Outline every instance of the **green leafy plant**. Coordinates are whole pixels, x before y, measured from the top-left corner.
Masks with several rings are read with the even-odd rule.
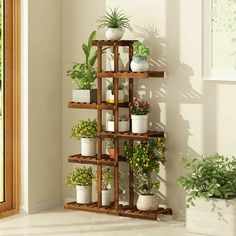
[[[71,137],[77,140],[80,140],[82,138],[94,138],[96,137],[97,129],[97,122],[96,120],[92,120],[88,119],[89,120],[83,120],[81,121],[76,125],[72,128],[71,133]]]
[[[151,138],[146,141],[138,142],[132,148],[126,141],[124,146],[126,160],[128,160],[132,168],[137,179],[138,183],[133,186],[139,193],[143,194],[150,195],[153,188],[159,189],[160,185],[159,181],[153,180],[151,175],[154,173],[159,173],[160,169],[160,163],[165,164],[165,154],[166,150],[165,143],[165,138]]]
[[[147,58],[150,54],[150,50],[149,47],[148,47],[143,43],[138,41],[133,43],[134,52],[134,56]]]
[[[88,186],[92,185],[92,181],[94,177],[93,172],[91,167],[87,168],[85,167],[79,168],[81,167],[76,167],[71,174],[67,176],[66,180],[68,185],[73,187],[80,186]]]
[[[106,81],[109,83],[107,89],[110,90],[111,90],[113,96],[114,94],[114,85],[112,81],[108,80]],[[118,90],[123,90],[124,89],[124,85],[120,84],[118,86]]]
[[[130,111],[132,115],[145,115],[149,113],[151,109],[150,106],[150,104],[148,102],[141,99],[134,99],[134,101],[133,102],[129,104]]]
[[[188,193],[187,203],[187,207],[194,204],[194,200],[201,197],[210,198],[214,198],[227,199],[231,198],[236,197],[236,160],[234,157],[230,158],[217,154],[207,157],[202,157],[201,159],[197,159],[183,158],[183,164],[187,172],[185,176],[178,177],[177,183],[183,187]]]
[[[109,140],[107,144],[107,149],[113,149],[115,145],[115,142],[113,138],[109,139]]]
[[[102,189],[104,190],[108,190],[110,185],[111,185],[114,178],[114,175],[112,169],[109,167],[103,167],[102,170]],[[94,178],[96,182],[98,181],[97,174]]]
[[[102,18],[98,21],[99,23],[99,28],[106,28],[104,29],[111,28],[118,28],[122,30],[129,29],[131,32],[132,30],[132,29],[129,23],[129,17],[127,17],[123,10],[118,10],[120,9],[116,7],[113,9],[109,8],[105,15],[101,17]]]

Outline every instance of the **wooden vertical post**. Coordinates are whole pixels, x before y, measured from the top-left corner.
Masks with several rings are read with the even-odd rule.
[[[119,142],[117,138],[115,138],[115,157],[114,176],[114,205],[115,209],[119,210],[119,159],[118,161],[119,155]],[[118,103],[118,78],[115,77],[113,80],[114,86],[114,101],[115,105],[114,114],[114,132],[117,133],[118,131],[119,114]],[[114,69],[115,73],[118,72],[119,68],[118,61],[119,61],[119,57],[118,52],[119,54],[119,49],[117,45],[115,44],[113,48],[114,56]]]
[[[130,165],[129,166],[129,205],[132,206],[134,205],[134,199],[133,182],[133,171]],[[129,102],[132,103],[133,101],[133,78],[129,78]],[[132,60],[133,54],[133,46],[129,46],[129,69],[131,72],[130,64]],[[130,129],[132,129],[131,114],[129,111],[130,121]],[[129,145],[132,146],[133,146],[133,140],[129,140]]]
[[[98,187],[97,185],[98,193],[98,207],[101,207],[101,203],[102,199],[101,200],[102,180],[102,167],[100,164],[97,168],[97,176],[98,182],[97,180]],[[99,77],[97,79],[98,88],[97,93],[97,103],[100,104],[101,104],[102,100],[102,79],[103,78]],[[97,64],[97,68],[98,72],[101,72],[102,70],[102,46],[98,45],[98,51]],[[102,140],[101,138],[97,138],[97,147],[98,153],[97,158],[100,160],[102,157]],[[102,130],[102,110],[100,109],[98,109],[98,132],[101,132]]]

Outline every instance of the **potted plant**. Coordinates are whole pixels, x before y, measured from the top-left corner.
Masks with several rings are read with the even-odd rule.
[[[118,65],[119,71],[123,71],[124,70],[124,66],[123,62],[120,57],[120,52],[118,55]],[[110,59],[109,57],[111,71],[112,71],[116,70],[114,68],[114,55],[112,52],[110,57]]]
[[[149,113],[151,108],[149,103],[141,99],[136,99],[131,103],[130,104],[130,108],[132,123],[132,133],[147,133],[148,123],[148,113]]]
[[[118,8],[115,7],[114,9],[109,8],[105,15],[101,17],[102,18],[98,21],[99,23],[99,28],[105,28],[105,36],[107,40],[119,40],[122,38],[125,31],[125,29],[130,29],[128,30],[132,31],[132,29],[129,23],[129,19],[123,11]]]
[[[114,139],[111,139],[107,144],[107,151],[111,159],[114,159],[115,157],[115,151],[114,144],[115,146],[114,142]]]
[[[134,55],[131,62],[130,66],[132,71],[135,72],[140,72],[147,71],[149,67],[149,62],[148,64],[147,58],[150,54],[150,49],[143,43],[138,41],[133,43]]]
[[[85,62],[83,63],[73,63],[73,68],[67,71],[67,75],[72,79],[72,82],[78,87],[75,89],[73,89],[72,96],[72,102],[90,103],[94,102],[95,104],[97,101],[97,89],[93,89],[95,80],[96,80],[96,71],[94,67],[95,62],[97,58],[97,50],[95,51],[92,50],[92,40],[94,40],[96,35],[96,31],[93,31],[89,37],[88,42],[87,44],[83,44],[82,47],[83,51],[85,55]],[[106,49],[105,47],[103,51]]]
[[[144,211],[157,210],[158,208],[158,201],[156,197],[152,192],[153,188],[159,189],[160,185],[159,181],[152,179],[152,174],[154,173],[158,174],[160,169],[160,163],[165,164],[165,159],[164,155],[166,150],[165,145],[165,138],[151,138],[146,141],[139,142],[135,143],[132,148],[126,141],[124,150],[125,152],[125,156],[129,162],[132,169],[134,173],[137,178],[138,183],[133,186],[139,194],[137,205],[138,210]]]
[[[129,120],[127,116],[124,115],[119,117],[118,126],[118,132],[126,132],[130,130],[129,125]],[[110,115],[107,120],[107,131],[112,132],[114,132],[114,116],[112,115]]]
[[[102,170],[102,206],[107,206],[111,205],[111,186],[114,176],[112,171],[110,167],[104,167]]]
[[[106,81],[109,83],[107,88],[106,97],[106,101],[109,103],[114,103],[114,86],[112,82],[108,80]],[[118,87],[118,102],[120,103],[124,103],[125,99],[125,94],[124,87],[121,83]]]
[[[236,221],[236,160],[234,157],[230,158],[216,154],[214,155],[197,159],[183,158],[183,163],[186,170],[186,175],[178,178],[177,182],[186,190],[188,195],[187,199],[186,222],[187,231],[210,235],[215,235],[219,236],[224,235],[231,236],[235,235]],[[208,227],[209,224],[215,227]]]
[[[96,141],[97,125],[97,121],[88,119],[87,121],[81,120],[78,124],[73,127],[71,133],[71,137],[77,140],[81,140],[81,155],[84,156],[92,156],[96,155]]]
[[[67,176],[67,183],[68,185],[76,188],[76,202],[80,204],[84,204],[91,203],[92,201],[92,188],[93,172],[91,167],[88,168],[84,167],[82,168],[78,167],[74,169],[74,170],[71,174]]]

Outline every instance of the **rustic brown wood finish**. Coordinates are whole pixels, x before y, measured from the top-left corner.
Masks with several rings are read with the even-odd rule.
[[[138,218],[143,219],[156,220],[158,214],[172,214],[171,209],[160,208],[156,211],[143,212],[138,210],[134,204],[133,177],[133,172],[130,166],[129,169],[129,206],[123,206],[119,204],[119,161],[125,161],[125,158],[119,155],[119,140],[124,139],[129,140],[129,144],[133,146],[133,140],[145,140],[151,137],[164,137],[164,132],[158,131],[150,131],[146,134],[134,134],[130,132],[118,132],[119,107],[124,107],[128,108],[129,103],[128,102],[119,104],[118,99],[118,87],[119,79],[126,78],[129,80],[129,102],[133,101],[133,79],[147,79],[150,77],[159,77],[164,78],[165,74],[163,71],[159,71],[143,72],[139,73],[128,71],[123,72],[119,71],[118,59],[119,57],[119,47],[124,46],[129,47],[129,62],[131,62],[133,54],[133,47],[132,45],[135,40],[108,41],[104,40],[94,40],[92,44],[98,48],[97,72],[98,84],[97,103],[80,103],[68,102],[68,108],[93,109],[98,109],[98,130],[97,134],[98,146],[98,155],[91,157],[84,157],[79,154],[70,156],[67,161],[74,163],[89,164],[97,165],[98,189],[98,201],[90,204],[78,204],[74,202],[65,204],[65,208],[86,211]],[[108,207],[101,207],[102,168],[103,164],[105,166],[114,166],[114,201],[112,205]],[[106,102],[102,101],[102,78],[113,78],[114,88],[114,94],[115,100],[113,105]],[[110,46],[113,48],[114,58],[114,71],[102,71],[102,46]],[[114,132],[110,132],[102,131],[102,110],[113,110],[113,113],[115,120]],[[114,160],[110,159],[108,155],[102,153],[102,138],[115,138],[115,156]]]

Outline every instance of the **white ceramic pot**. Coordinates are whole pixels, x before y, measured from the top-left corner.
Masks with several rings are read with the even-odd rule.
[[[236,198],[230,200],[218,199],[209,198],[207,199],[203,198],[199,198],[194,202],[196,206],[191,206],[190,208],[186,208],[186,228],[188,232],[207,235],[222,236],[222,235],[227,236],[236,236]]]
[[[78,186],[77,184],[76,189],[76,202],[80,204],[84,204],[91,203],[92,201],[92,187],[90,186]]]
[[[158,201],[156,196],[154,195],[139,195],[137,203],[137,209],[143,211],[154,211],[158,209]]]
[[[111,196],[110,191],[111,193],[110,189],[106,190],[102,190],[102,206],[107,206],[111,205],[111,199],[110,194]]]
[[[123,71],[124,69],[124,65],[121,59],[119,58],[118,64],[119,70],[119,71]],[[114,71],[114,59],[110,59],[110,65],[111,71]]]
[[[114,103],[114,93],[113,95],[111,90],[107,90],[106,95],[106,101],[109,103]],[[120,103],[124,103],[125,99],[125,94],[124,90],[119,90],[118,93],[118,102]]]
[[[132,133],[147,133],[148,129],[147,130],[148,124],[148,115],[131,115],[132,123]]]
[[[94,138],[81,138],[81,155],[84,156],[95,156],[96,154],[96,139]]]
[[[143,72],[148,71],[149,67],[149,63],[148,63],[146,58],[145,57],[141,57],[133,56],[133,58],[130,65],[132,71],[135,72]]]
[[[124,32],[125,31],[118,28],[108,28],[107,30],[106,28],[105,35],[106,39],[109,40],[120,40],[123,36]]]
[[[127,121],[119,121],[118,126],[118,131],[121,132],[125,132],[130,130],[129,125],[130,124],[129,120]],[[112,132],[114,132],[114,121],[107,121],[107,131]]]
[[[74,89],[73,88],[72,95],[72,101],[74,102],[89,103],[90,103],[90,90]]]

